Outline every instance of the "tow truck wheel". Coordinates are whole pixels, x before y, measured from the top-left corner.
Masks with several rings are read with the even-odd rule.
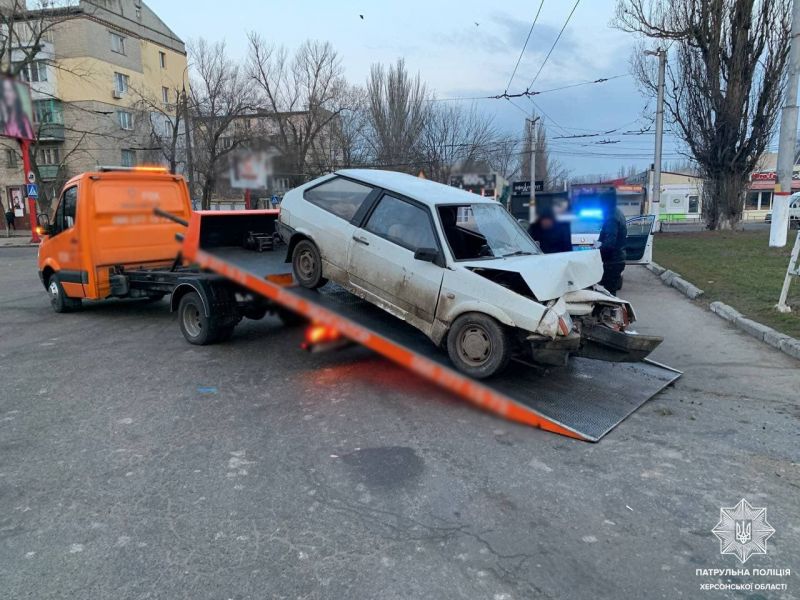
[[[215,324],[213,319],[206,316],[204,307],[200,296],[195,292],[189,292],[181,298],[178,309],[178,318],[181,331],[187,341],[195,345],[204,345],[213,343],[218,340],[219,329]]]
[[[492,317],[477,313],[468,313],[457,318],[453,324],[447,337],[447,349],[451,361],[459,370],[476,379],[482,379],[490,377],[499,373],[506,368],[511,358],[512,346],[508,331]]]
[[[50,275],[48,283],[48,292],[50,296],[51,306],[56,313],[61,313],[72,312],[81,308],[81,300],[68,297],[65,293],[57,274]]]
[[[294,277],[301,286],[310,289],[316,289],[323,286],[327,281],[322,275],[322,261],[318,248],[311,240],[303,239],[295,245],[292,255],[292,264]]]

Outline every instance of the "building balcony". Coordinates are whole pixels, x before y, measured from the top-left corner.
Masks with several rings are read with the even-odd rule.
[[[64,128],[64,124],[54,123],[40,123],[38,133],[39,141],[64,141],[65,137]]]
[[[58,177],[59,165],[39,165],[38,168],[40,178],[44,181],[50,181],[54,180]]]

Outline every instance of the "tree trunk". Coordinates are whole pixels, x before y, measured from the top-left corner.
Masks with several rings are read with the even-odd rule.
[[[210,210],[210,202],[211,198],[215,185],[215,178],[210,176],[206,175],[205,180],[202,187],[202,192],[201,205],[203,210]]]
[[[705,181],[703,187],[703,206],[702,210],[707,229],[712,230],[732,230],[741,221],[747,184],[747,177],[740,172],[725,170],[716,173]]]

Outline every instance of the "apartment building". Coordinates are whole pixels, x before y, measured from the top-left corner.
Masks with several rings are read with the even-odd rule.
[[[159,130],[170,126],[177,107],[177,94],[188,85],[186,48],[183,41],[141,0],[81,0],[71,6],[25,13],[31,31],[43,31],[35,60],[20,72],[20,78],[30,83],[37,140],[34,144],[33,163],[42,194],[41,205],[45,210],[66,179],[78,173],[104,165],[130,166],[163,161],[158,141]],[[0,199],[5,207],[9,200],[19,196],[24,177],[19,149],[13,140],[0,140]],[[18,63],[24,59],[23,43],[12,52],[11,60]]]

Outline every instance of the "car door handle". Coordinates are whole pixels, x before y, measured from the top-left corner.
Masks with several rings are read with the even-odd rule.
[[[354,235],[353,240],[358,243],[369,246],[369,241],[365,238],[360,236]]]

